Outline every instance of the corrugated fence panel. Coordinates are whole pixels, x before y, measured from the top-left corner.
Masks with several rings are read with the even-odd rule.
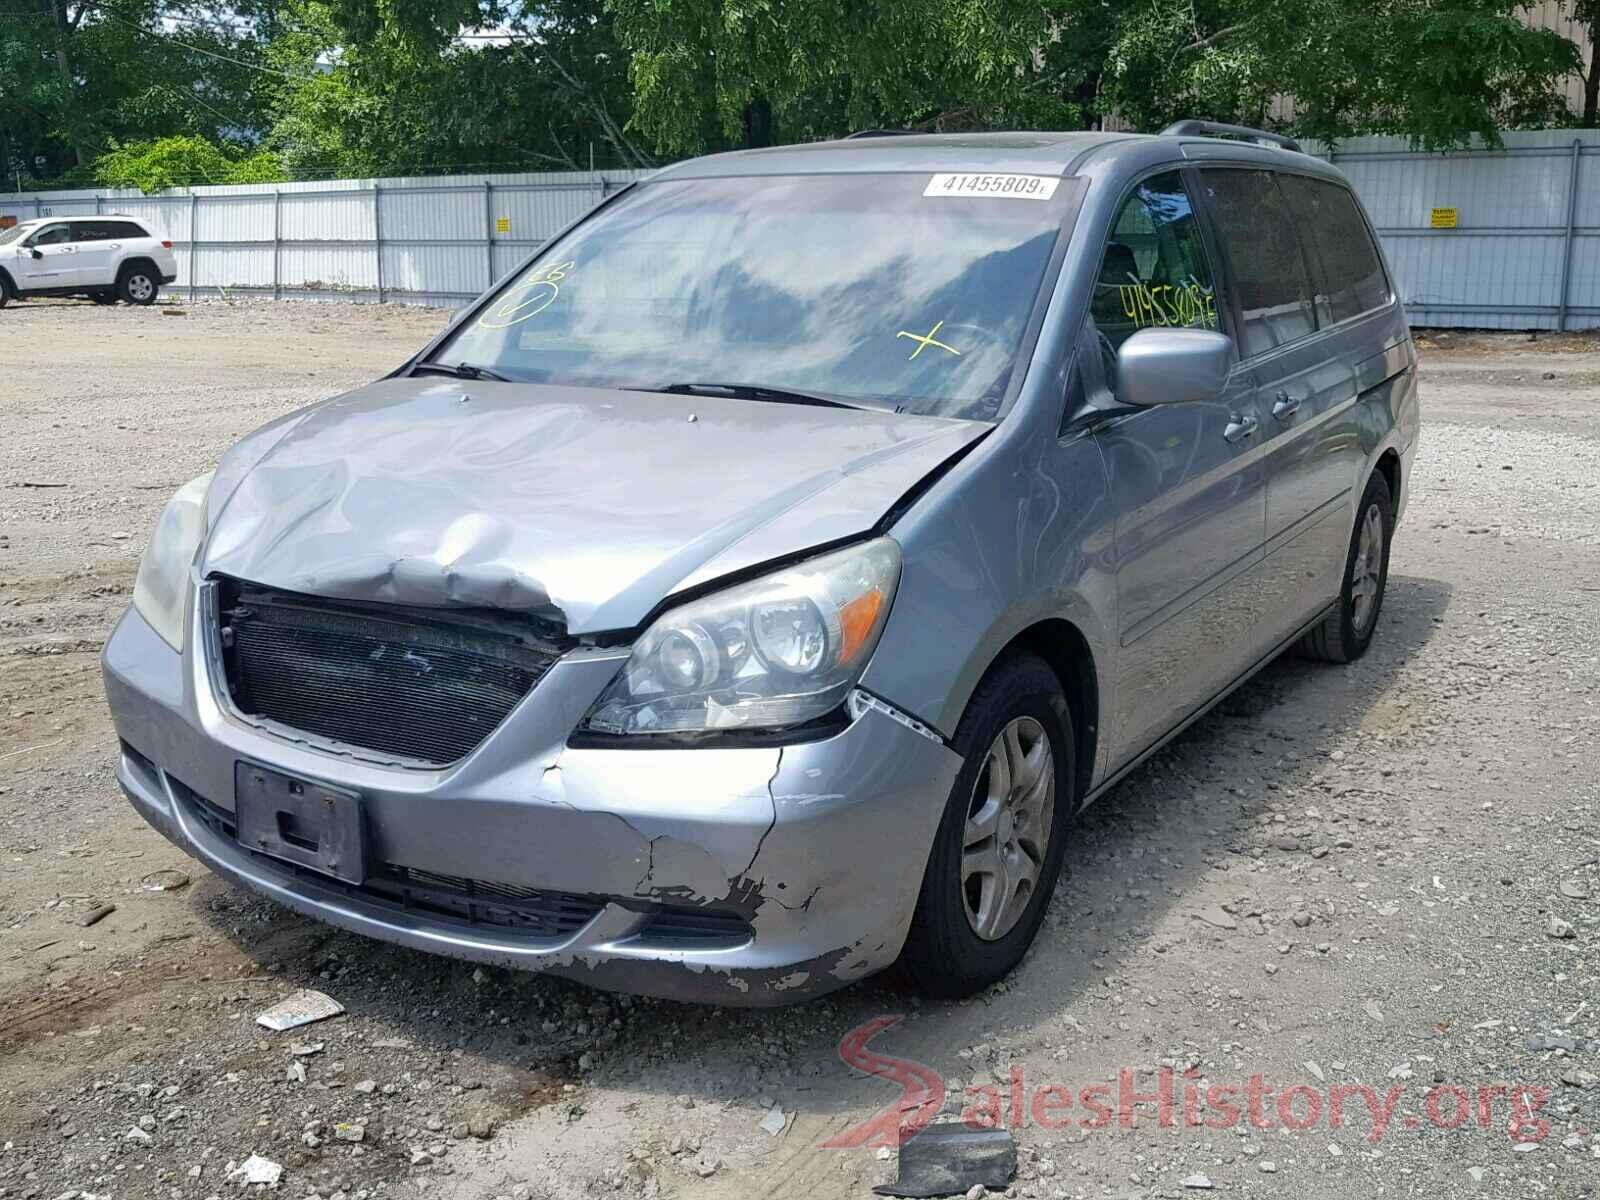
[[[279,251],[280,281],[285,294],[301,291],[321,293],[375,293],[377,286],[376,262],[372,245],[353,242],[343,245],[330,242],[313,245],[284,244]]]
[[[366,190],[358,192],[330,193],[283,193],[280,202],[280,236],[285,243],[301,241],[334,242],[372,242],[375,234],[373,192]],[[231,199],[230,205],[240,201]]]
[[[423,191],[412,191],[383,188],[381,194],[383,236],[385,241],[430,240],[445,238],[471,239],[481,243],[487,235],[488,221],[484,192],[481,186],[470,188],[436,188]]]
[[[609,171],[348,180],[185,189],[148,197],[132,191],[54,192],[0,197],[0,214],[18,217],[126,212],[174,242],[179,261],[178,290],[201,296],[218,288],[284,297],[386,300],[458,306],[524,261],[542,242],[643,172]],[[1361,196],[1383,241],[1412,319],[1418,325],[1505,328],[1600,328],[1600,130],[1557,130],[1505,134],[1503,149],[1431,154],[1413,150],[1403,138],[1359,138],[1319,152],[1342,169]]]
[[[444,295],[457,305],[479,294],[488,287],[487,249],[482,241],[472,245],[456,244],[391,244],[386,240],[383,249],[385,294],[405,298],[406,293]]]

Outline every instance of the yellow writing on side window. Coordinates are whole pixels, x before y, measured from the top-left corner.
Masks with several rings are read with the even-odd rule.
[[[1163,284],[1152,287],[1142,283],[1118,285],[1118,291],[1124,315],[1137,327],[1160,326],[1216,328],[1214,293],[1196,282],[1181,285]]]
[[[569,261],[536,271],[534,275],[512,286],[479,317],[478,326],[491,329],[504,329],[544,312],[560,294],[560,284],[575,267],[575,262]]]

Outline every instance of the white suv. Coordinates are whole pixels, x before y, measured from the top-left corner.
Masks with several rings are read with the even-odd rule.
[[[154,302],[162,285],[172,283],[176,276],[176,261],[171,241],[156,238],[139,222],[126,216],[106,215],[90,217],[38,218],[0,231],[0,308],[10,300],[41,296],[87,295],[98,303],[109,304],[120,298],[130,304],[148,305]]]

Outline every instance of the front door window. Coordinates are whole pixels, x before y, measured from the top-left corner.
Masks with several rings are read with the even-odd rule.
[[[1171,327],[1218,329],[1214,279],[1205,251],[1196,215],[1179,173],[1173,170],[1142,181],[1118,213],[1104,253],[1093,296],[1092,313],[1106,359],[1108,379],[1115,379],[1113,365],[1116,352],[1127,338],[1140,329]]]

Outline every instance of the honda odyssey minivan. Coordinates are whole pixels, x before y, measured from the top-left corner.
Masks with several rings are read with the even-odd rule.
[[[163,512],[103,661],[125,792],[151,825],[217,873],[303,914],[376,938],[490,964],[545,970],[607,988],[727,1004],[780,1004],[826,992],[894,964],[930,995],[971,994],[1016,966],[1041,925],[1078,812],[1264,664],[1290,648],[1337,663],[1357,659],[1373,639],[1419,431],[1415,351],[1392,279],[1363,209],[1338,170],[1263,132],[1184,122],[1157,136],[1098,133],[875,137],[713,156],[671,166],[609,198],[455,318],[443,334],[388,378],[268,423],[177,493]]]

